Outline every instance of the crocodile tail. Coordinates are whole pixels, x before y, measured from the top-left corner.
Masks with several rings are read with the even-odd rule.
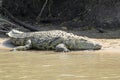
[[[23,33],[25,33],[20,31],[13,29],[9,32],[5,34],[8,35],[10,37],[14,37],[14,35]]]

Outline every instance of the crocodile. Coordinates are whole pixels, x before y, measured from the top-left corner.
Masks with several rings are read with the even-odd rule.
[[[65,31],[59,30],[52,30],[46,31],[30,32],[24,32],[13,29],[12,30],[7,33],[7,34],[10,38],[11,43],[17,46],[19,46],[12,49],[13,50],[27,50],[31,49],[46,50],[54,50],[60,52],[67,52],[71,50],[98,50],[102,48],[102,45],[101,44],[94,41],[87,37],[84,37],[76,35],[72,33],[69,33]]]

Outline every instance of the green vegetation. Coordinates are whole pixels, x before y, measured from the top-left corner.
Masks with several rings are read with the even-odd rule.
[[[120,5],[120,1],[118,0],[28,0],[30,1],[22,0],[1,0],[3,1],[2,6],[3,7],[9,11],[12,15],[20,20],[26,21],[33,24],[41,22],[42,23],[48,23],[60,25],[65,26],[69,29],[69,27],[76,28],[88,26],[88,27],[99,28],[97,27],[104,28],[118,28],[120,23],[120,18],[119,20],[120,14],[119,16],[120,10],[119,12]],[[87,28],[90,29],[92,28]]]

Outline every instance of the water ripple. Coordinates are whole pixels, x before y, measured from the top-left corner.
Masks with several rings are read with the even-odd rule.
[[[61,74],[60,77],[72,77],[83,78],[88,78],[90,76],[79,76],[71,74]]]

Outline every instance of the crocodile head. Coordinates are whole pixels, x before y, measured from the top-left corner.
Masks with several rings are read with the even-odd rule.
[[[9,32],[5,34],[8,35],[10,37],[14,37],[16,35],[14,34],[19,34],[23,33],[23,32],[13,29]]]

